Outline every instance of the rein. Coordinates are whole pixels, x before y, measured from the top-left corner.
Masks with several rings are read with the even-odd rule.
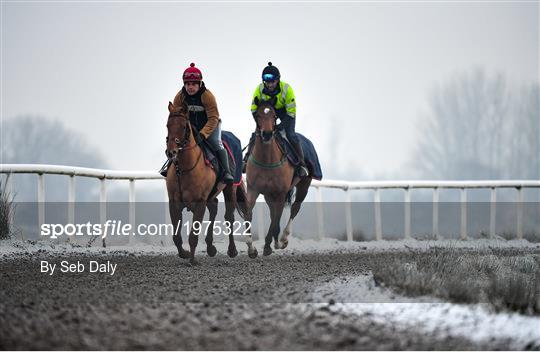
[[[285,154],[282,154],[282,156],[281,160],[275,163],[263,163],[258,161],[254,158],[253,154],[250,154],[249,159],[247,159],[257,166],[263,168],[270,169],[277,168],[281,166],[285,163],[287,159]]]

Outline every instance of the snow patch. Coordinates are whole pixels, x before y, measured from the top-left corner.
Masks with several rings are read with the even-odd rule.
[[[332,310],[342,313],[353,314],[370,319],[379,324],[389,325],[402,329],[433,334],[438,338],[443,339],[448,336],[459,336],[478,343],[493,343],[502,342],[518,350],[540,348],[540,317],[525,316],[515,313],[496,313],[490,310],[490,304],[458,304],[443,302],[436,298],[427,296],[417,297],[407,297],[399,295],[389,289],[376,285],[371,274],[364,276],[336,279],[317,288],[312,296],[315,300],[328,302],[330,298],[336,302],[350,302],[333,304],[329,306]]]

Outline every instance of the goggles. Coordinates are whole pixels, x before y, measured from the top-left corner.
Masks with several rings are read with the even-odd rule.
[[[262,77],[264,82],[277,80],[278,79],[274,74],[268,73],[267,74],[263,74],[263,76]]]
[[[184,80],[200,80],[202,79],[202,75],[196,72],[187,72],[189,73],[185,73],[183,77]]]

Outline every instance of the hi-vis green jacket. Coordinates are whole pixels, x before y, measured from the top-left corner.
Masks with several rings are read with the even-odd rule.
[[[276,96],[276,102],[274,107],[278,110],[284,109],[289,116],[295,119],[296,113],[296,106],[294,93],[292,88],[286,83],[280,80],[279,85],[279,90]],[[257,106],[255,104],[255,97],[262,101],[268,101],[273,97],[263,93],[264,85],[263,83],[260,83],[255,90],[252,101],[251,110],[253,114],[257,110]]]

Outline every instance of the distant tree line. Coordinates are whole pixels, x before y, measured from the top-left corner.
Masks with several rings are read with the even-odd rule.
[[[501,74],[489,75],[481,69],[474,69],[432,89],[429,101],[429,109],[421,121],[418,137],[418,143],[410,164],[416,177],[438,179],[540,179],[540,91],[538,83],[523,86],[513,90]]]
[[[83,135],[66,127],[63,123],[36,116],[21,116],[3,121],[1,134],[2,142],[1,163],[32,164],[51,164],[98,168],[106,168],[107,164],[96,146],[91,145]],[[37,183],[35,175],[21,175],[11,177],[14,183],[15,201],[35,201],[37,197]],[[46,176],[46,201],[67,201],[67,177],[53,176]],[[95,199],[92,194],[96,181],[85,178],[77,178],[76,182],[77,194],[77,199],[82,201]]]

